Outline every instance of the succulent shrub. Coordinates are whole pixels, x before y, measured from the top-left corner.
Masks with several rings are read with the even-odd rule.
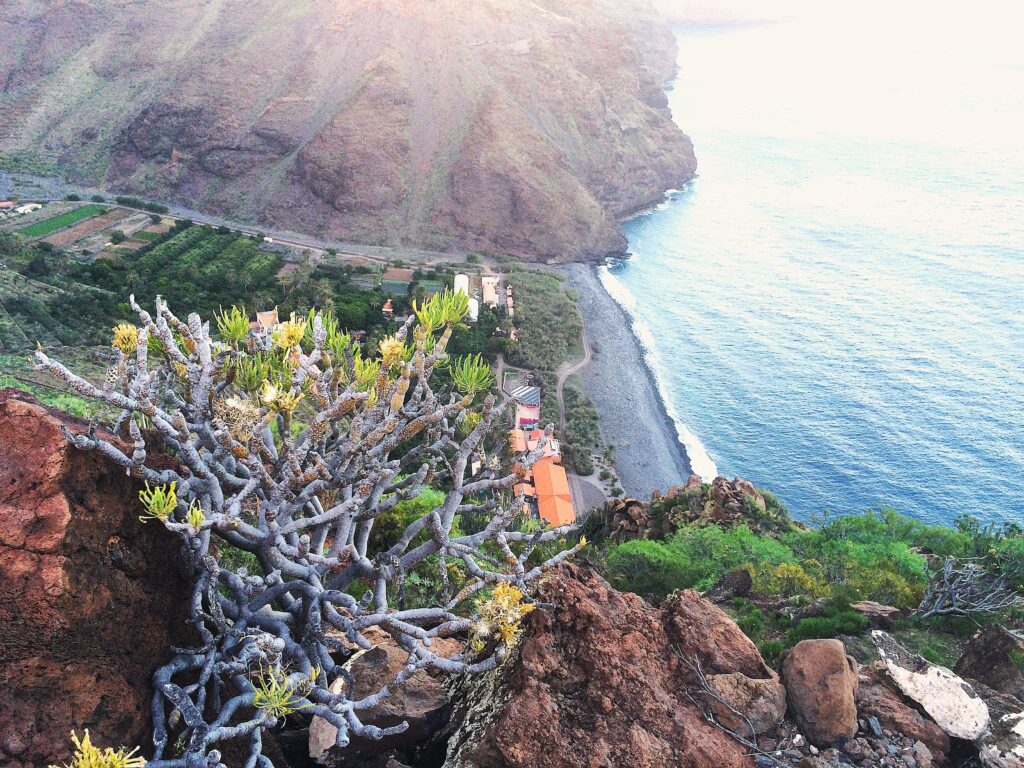
[[[103,453],[147,484],[140,497],[143,519],[178,534],[195,576],[190,606],[197,644],[179,649],[154,675],[152,768],[218,768],[224,741],[240,739],[248,745],[247,768],[272,766],[262,751],[262,733],[286,716],[320,716],[336,727],[339,748],[356,736],[374,739],[406,729],[404,724],[381,729],[361,719],[388,694],[388,688],[355,696],[355,682],[341,664],[356,649],[369,649],[382,631],[409,656],[392,687],[425,667],[458,674],[493,669],[520,633],[520,621],[532,607],[526,584],[577,549],[551,549],[567,530],[514,527],[523,500],[512,493],[520,475],[478,459],[503,410],[486,391],[494,379],[479,357],[455,362],[455,387],[432,389],[432,372],[449,364],[446,345],[468,310],[464,295],[447,293],[427,300],[399,331],[366,356],[328,313],[292,316],[267,335],[249,331],[244,311],[222,310],[212,328],[195,313],[180,320],[159,297],[153,315],[131,300],[139,325],[115,328],[116,361],[102,386],[93,385],[38,349],[36,362],[80,394],[111,405],[121,413],[110,431],[129,434],[130,444],[100,439],[94,425],[84,434],[67,434],[76,447]],[[374,523],[407,501],[434,499],[392,536],[372,536]],[[178,469],[150,469],[140,421],[150,426],[178,463]],[[406,580],[424,584],[424,568],[436,575],[437,593],[411,606]],[[436,638],[468,637],[464,653],[447,659],[431,650]],[[521,472],[540,457],[540,448],[516,460]]]

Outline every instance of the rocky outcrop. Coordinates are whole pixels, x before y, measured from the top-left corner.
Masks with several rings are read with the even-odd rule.
[[[749,737],[770,732],[780,724],[785,716],[787,708],[786,690],[776,674],[766,678],[751,678],[739,672],[708,676],[708,704],[720,722],[731,730]]]
[[[21,3],[0,15],[0,78],[6,97],[0,123],[0,152],[40,147],[75,178],[299,231],[376,244],[483,249],[548,261],[595,259],[623,253],[627,242],[615,219],[655,201],[694,175],[693,145],[671,119],[663,87],[677,64],[674,37],[646,0],[457,0],[425,3],[405,0],[299,3],[283,15],[276,0],[226,0],[218,3]],[[68,88],[64,78],[72,55],[77,69],[88,73],[89,88]]]
[[[1024,638],[998,625],[993,625],[982,629],[970,639],[953,669],[959,676],[978,681],[999,692],[1024,699]]]
[[[308,754],[318,764],[335,768],[357,765],[366,758],[394,751],[413,756],[417,748],[447,722],[449,702],[441,679],[425,670],[418,671],[400,687],[391,683],[408,661],[408,654],[399,649],[390,638],[384,638],[381,645],[358,653],[344,665],[356,683],[355,695],[360,697],[372,694],[388,685],[391,693],[380,705],[360,714],[362,723],[388,729],[405,721],[409,727],[403,732],[376,741],[354,736],[344,749],[336,747],[337,728],[319,717],[314,717],[309,729]],[[441,639],[433,642],[432,651],[448,657],[462,649],[455,640]],[[348,682],[339,677],[330,689],[335,692]]]
[[[183,620],[190,590],[188,578],[179,572],[177,539],[160,526],[141,524],[136,496],[141,484],[106,462],[99,453],[73,450],[60,432],[62,424],[83,432],[85,425],[43,407],[30,397],[12,390],[0,391],[0,594],[0,764],[14,768],[61,762],[68,757],[68,731],[88,728],[95,741],[106,745],[146,745],[152,671],[168,657],[170,645],[190,642]]]
[[[871,635],[889,676],[904,696],[919,705],[940,728],[951,737],[974,741],[982,736],[989,728],[990,716],[986,703],[970,684],[946,668],[928,662],[920,656],[910,653],[884,631],[876,630]]]
[[[919,741],[926,745],[937,764],[941,764],[950,747],[949,737],[936,723],[906,702],[895,685],[870,667],[862,667],[859,671],[859,681],[855,700],[859,718],[865,719],[875,718],[879,728],[903,735],[915,741]]]
[[[791,712],[802,731],[812,743],[818,746],[829,746],[850,738],[857,732],[858,724],[855,698],[858,684],[857,663],[848,654],[839,640],[804,640],[791,649],[783,658],[782,671]]]
[[[668,765],[723,768],[754,765],[745,748],[707,722],[696,702],[703,697],[693,666],[698,663],[708,676],[738,672],[756,678],[769,677],[755,647],[721,610],[692,592],[684,592],[658,610],[637,596],[617,592],[595,574],[576,566],[561,567],[541,583],[538,598],[552,607],[530,613],[521,646],[493,674],[452,680],[454,704],[446,768],[590,767],[605,765],[628,765],[635,768],[661,768]]]
[[[698,475],[691,475],[686,484],[673,486],[664,493],[653,491],[650,501],[631,498],[612,500],[599,511],[606,536],[617,542],[643,538],[661,539],[673,533],[680,525],[697,522],[724,526],[745,525],[766,536],[807,527],[794,521],[776,499],[759,491],[747,480],[740,478],[730,479],[720,476],[706,485]]]

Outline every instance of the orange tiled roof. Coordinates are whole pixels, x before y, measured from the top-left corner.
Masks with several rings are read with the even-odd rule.
[[[575,518],[566,470],[549,457],[537,461],[533,468],[534,486],[537,494],[538,510],[542,518],[551,525],[558,526],[572,523]]]
[[[541,517],[551,525],[556,527],[573,523],[575,520],[575,516],[573,506],[571,502],[561,497],[538,497],[538,510]]]
[[[514,452],[523,452],[527,450],[527,443],[524,431],[519,429],[513,429],[510,433],[510,441],[511,447]]]

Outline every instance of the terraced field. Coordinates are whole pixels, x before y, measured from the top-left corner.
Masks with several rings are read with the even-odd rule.
[[[37,238],[46,236],[84,220],[103,214],[108,210],[105,206],[98,204],[88,204],[36,223],[22,229],[21,234],[27,238]]]

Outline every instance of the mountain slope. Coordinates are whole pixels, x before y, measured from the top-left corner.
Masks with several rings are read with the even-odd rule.
[[[646,204],[693,175],[695,163],[690,142],[673,123],[661,88],[675,66],[675,41],[645,0],[187,0],[7,0],[0,24],[0,152],[28,151],[53,160],[74,178],[292,229],[374,243],[489,249],[547,261],[594,258],[622,252],[626,244],[614,218]]]

